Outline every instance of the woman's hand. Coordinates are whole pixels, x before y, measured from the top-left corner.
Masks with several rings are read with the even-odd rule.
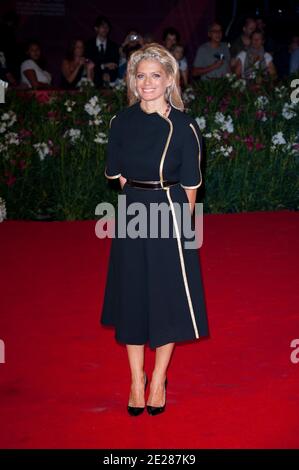
[[[191,214],[192,216],[194,209],[196,200],[197,188],[193,189],[188,189],[184,188],[187,195],[187,197],[189,201],[189,203]]]
[[[122,190],[127,180],[125,177],[121,176],[120,175],[119,179],[121,187]]]

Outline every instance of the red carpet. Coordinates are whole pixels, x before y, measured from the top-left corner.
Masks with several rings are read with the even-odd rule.
[[[299,365],[291,362],[291,341],[299,337],[298,298],[298,214],[287,211],[266,213],[248,213],[204,216],[204,243],[200,252],[211,338],[176,346],[168,374],[167,406],[164,414],[154,417],[145,414],[136,418],[127,415],[126,406],[131,382],[125,347],[114,342],[114,330],[99,326],[99,315],[103,295],[110,241],[97,239],[94,233],[95,222],[38,222],[6,221],[0,225],[1,260],[0,337],[5,343],[6,363],[0,365],[0,448],[92,448],[299,448]],[[150,376],[155,353],[146,347],[146,369]]]

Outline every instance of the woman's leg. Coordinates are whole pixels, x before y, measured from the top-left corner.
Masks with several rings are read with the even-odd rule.
[[[144,390],[144,345],[130,345],[126,344],[127,349],[129,362],[131,373],[131,385],[129,401],[130,405],[136,407],[145,407]]]
[[[155,365],[152,376],[150,387],[150,393],[148,398],[147,405],[154,406],[160,406],[164,405],[164,385],[167,373],[167,370],[171,357],[175,344],[176,343],[170,343],[156,348]]]

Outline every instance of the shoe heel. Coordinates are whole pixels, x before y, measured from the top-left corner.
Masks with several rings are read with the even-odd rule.
[[[157,407],[148,405],[146,406],[148,414],[153,416],[156,415],[160,414],[165,411],[166,403],[166,390],[168,382],[167,378],[165,379],[164,388],[164,393],[165,401],[163,406]]]
[[[128,413],[132,416],[137,416],[144,412],[145,407],[135,407],[128,405],[127,408]],[[148,383],[148,379],[146,373],[145,374],[145,382],[144,389],[145,391]]]

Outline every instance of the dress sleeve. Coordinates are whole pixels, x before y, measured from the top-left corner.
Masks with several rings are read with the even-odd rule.
[[[199,187],[202,183],[202,177],[200,165],[201,165],[202,147],[202,136],[198,125],[195,119],[187,124],[188,128],[185,134],[182,153],[182,161],[180,171],[180,182],[181,186],[187,189],[194,189]]]
[[[120,144],[120,132],[118,119],[116,113],[111,119],[109,124],[108,137],[107,150],[106,159],[105,174],[106,178],[111,179],[115,179],[120,177],[121,175],[119,162],[121,149]]]

